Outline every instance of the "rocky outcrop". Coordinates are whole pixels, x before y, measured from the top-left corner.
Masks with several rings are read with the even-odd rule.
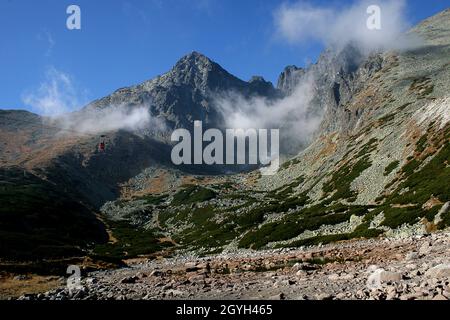
[[[293,93],[293,91],[298,85],[300,80],[304,77],[306,72],[305,69],[300,68],[294,65],[290,65],[285,68],[283,72],[279,76],[277,84],[277,88],[282,91],[285,95],[289,95]]]
[[[359,50],[357,46],[348,45],[342,49],[330,49],[324,52],[319,58],[317,63],[309,66],[305,69],[294,66],[290,66],[286,67],[279,77],[277,88],[287,95],[291,94],[302,82],[312,81],[316,90],[314,98],[310,107],[310,112],[324,115],[320,130],[317,135],[324,134],[335,131],[339,131],[352,130],[360,115],[351,123],[347,122],[348,116],[345,106],[362,87],[365,82],[378,71],[382,68],[383,63],[383,59],[381,55],[374,55],[367,57]]]
[[[207,126],[221,127],[223,122],[222,115],[213,105],[213,101],[218,95],[229,92],[235,92],[247,96],[275,97],[279,94],[272,84],[259,77],[255,77],[246,82],[230,74],[218,64],[198,52],[193,52],[181,58],[169,72],[136,86],[120,89],[108,96],[93,102],[87,106],[85,110],[106,108],[113,105],[139,106],[143,105],[149,108],[152,115],[164,119],[169,128],[191,128],[194,120],[200,120]]]

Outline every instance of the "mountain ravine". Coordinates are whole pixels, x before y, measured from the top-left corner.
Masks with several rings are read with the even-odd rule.
[[[157,130],[151,127],[133,131],[122,130],[78,135],[59,129],[62,124],[25,111],[0,110],[0,268],[6,273],[63,274],[68,264],[80,264],[88,276],[82,294],[60,289],[29,298],[55,299],[75,298],[136,299],[228,297],[243,298],[303,298],[289,292],[308,277],[320,288],[321,295],[304,291],[307,298],[419,298],[449,297],[449,272],[448,229],[450,222],[450,9],[422,22],[410,31],[422,39],[422,44],[412,49],[364,55],[352,44],[338,51],[326,50],[316,63],[305,69],[289,65],[281,74],[276,87],[257,76],[248,81],[240,80],[200,53],[194,52],[185,56],[167,73],[138,85],[120,89],[70,115],[74,119],[92,116],[115,105],[130,110],[143,106],[165,126]],[[226,174],[219,170],[176,167],[170,161],[170,134],[174,128],[191,128],[194,120],[202,120],[206,127],[223,127],[223,114],[215,106],[213,96],[234,91],[247,98],[262,97],[272,102],[288,97],[307,76],[314,79],[315,94],[308,112],[323,115],[321,123],[308,145],[296,155],[287,159],[274,176],[261,176],[258,170]],[[366,268],[372,264],[379,264],[391,284],[373,292],[357,292],[367,279]],[[443,283],[432,282],[426,295],[414,291],[424,280],[415,271],[430,275],[438,264],[444,272],[434,278]],[[107,147],[104,153],[97,151],[100,134],[107,135]],[[276,287],[276,297],[263,290],[266,282]],[[227,292],[227,280],[238,289]],[[144,289],[150,284],[161,289]],[[394,264],[398,271],[386,269]],[[410,282],[401,283],[407,274]],[[332,281],[331,289],[323,284]]]

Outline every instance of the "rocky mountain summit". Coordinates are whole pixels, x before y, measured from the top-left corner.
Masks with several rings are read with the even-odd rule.
[[[194,51],[180,59],[169,72],[136,86],[119,89],[111,95],[89,104],[85,109],[101,109],[119,105],[134,106],[147,106],[154,117],[163,118],[170,129],[177,128],[191,128],[194,120],[202,121],[206,126],[221,127],[223,123],[222,115],[213,104],[214,98],[221,94],[229,92],[235,92],[247,97],[253,96],[276,97],[279,93],[270,82],[266,82],[262,77],[253,77],[248,83],[230,74],[219,65],[200,53]]]

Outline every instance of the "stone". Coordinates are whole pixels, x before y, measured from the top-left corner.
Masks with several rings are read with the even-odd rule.
[[[285,300],[286,298],[285,294],[284,293],[280,293],[269,297],[268,300]]]
[[[417,300],[417,299],[422,297],[422,295],[421,294],[413,293],[408,293],[410,294],[401,295],[399,299],[402,300]]]
[[[441,208],[435,217],[434,222],[434,224],[438,224],[442,221],[442,217],[450,211],[450,202],[446,202]]]
[[[429,254],[430,250],[431,252],[431,247],[430,243],[427,242],[425,243],[420,247],[419,251],[419,255],[423,256]]]
[[[167,291],[164,293],[168,296],[176,297],[181,296],[184,294],[182,291],[174,289],[171,289]]]
[[[338,300],[345,300],[347,297],[346,293],[342,292],[341,292],[337,294],[335,298]]]
[[[302,270],[300,270],[296,272],[296,276],[302,277],[306,277],[308,275],[306,271]]]
[[[381,282],[397,282],[402,280],[402,276],[401,274],[397,272],[387,271],[382,271],[380,274],[380,278]]]
[[[86,284],[90,285],[98,283],[98,280],[95,278],[87,278],[85,282],[86,282]]]
[[[340,279],[343,280],[350,280],[355,278],[355,276],[353,274],[349,273],[348,274],[344,274],[340,276]]]
[[[322,292],[324,293],[320,293],[316,295],[316,300],[329,300],[333,299],[333,295],[332,295],[328,293]]]
[[[368,273],[372,273],[379,269],[381,269],[376,265],[371,265],[367,268],[367,271]]]
[[[425,276],[432,279],[435,278],[437,279],[450,278],[450,264],[441,264],[431,268],[427,271],[426,270]]]
[[[405,260],[408,261],[414,260],[419,258],[419,254],[416,252],[410,252],[405,256]]]
[[[125,284],[133,284],[135,283],[140,279],[136,276],[128,276],[130,277],[126,277],[121,280],[120,283]]]
[[[147,274],[143,272],[139,272],[136,276],[141,279],[143,278],[147,278]]]
[[[339,275],[335,273],[336,274],[332,274],[328,276],[328,279],[331,281],[336,281],[340,279],[340,276]]]
[[[27,275],[17,275],[16,277],[15,275],[13,279],[15,280],[22,281],[32,279]]]
[[[391,282],[397,282],[401,280],[402,279],[402,275],[401,274],[397,272],[387,271],[381,268],[376,270],[368,277],[367,283],[367,287],[372,290],[381,288],[382,283]]]
[[[165,274],[161,271],[159,270],[155,270],[151,272],[150,275],[151,276],[156,277],[160,277],[164,275]]]
[[[436,295],[435,298],[434,296],[432,300],[444,301],[448,300],[444,295],[440,294]]]

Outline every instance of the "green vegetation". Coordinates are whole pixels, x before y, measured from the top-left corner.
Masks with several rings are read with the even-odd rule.
[[[410,161],[402,167],[402,172],[407,176],[409,176],[414,173],[415,170],[419,167],[421,163],[419,160],[415,159],[410,159]]]
[[[406,103],[399,107],[398,108],[397,110],[399,111],[403,111],[405,109],[410,105],[413,103],[411,102],[407,102],[409,103]]]
[[[162,237],[154,230],[147,230],[143,228],[136,228],[123,221],[109,221],[108,223],[111,229],[113,235],[117,242],[97,245],[93,251],[95,255],[102,258],[106,257],[119,259],[132,258],[142,255],[154,253],[170,246],[171,244],[166,242],[161,244],[158,238]]]
[[[328,204],[335,200],[346,199],[350,202],[355,202],[357,194],[353,191],[350,188],[352,181],[358,177],[363,171],[371,166],[371,163],[367,156],[359,160],[354,166],[347,164],[343,166],[336,172],[332,176],[331,180],[327,183],[323,185],[323,191],[328,194],[335,191],[331,198],[326,200]]]
[[[322,244],[329,244],[327,243],[342,241],[351,239],[349,234],[333,234],[331,235],[326,235],[313,237],[296,241],[290,244],[289,246],[294,247],[306,246],[310,246]]]
[[[39,260],[47,258],[57,258],[77,256],[83,255],[86,248],[93,242],[99,243],[106,242],[108,238],[104,227],[91,210],[76,200],[76,196],[69,191],[63,192],[56,186],[29,173],[24,173],[23,169],[0,169],[0,258],[15,260]]]
[[[447,141],[436,154],[431,161],[424,165],[420,171],[414,171],[421,163],[417,160],[413,160],[402,168],[407,177],[398,187],[396,191],[387,198],[387,203],[396,204],[416,204],[421,206],[433,196],[437,198],[442,202],[450,201],[450,190],[449,186],[450,176],[450,168],[448,165],[450,162],[450,142]],[[400,193],[401,190],[409,190],[405,192]]]
[[[356,157],[359,158],[363,156],[367,156],[368,155],[372,152],[376,150],[377,146],[378,140],[377,138],[372,138],[364,145],[363,146],[359,152]]]
[[[324,204],[328,204],[336,200],[346,199],[348,202],[352,202],[356,201],[357,194],[350,189],[351,183],[365,170],[371,166],[370,155],[371,152],[376,149],[378,140],[374,138],[363,146],[356,157],[360,159],[353,165],[348,162],[339,168],[332,176],[329,182],[323,185],[323,190],[326,194],[324,198],[334,191],[332,197],[326,200]]]
[[[304,176],[300,176],[293,180],[294,181],[289,184],[273,190],[267,194],[270,197],[277,200],[284,200],[289,197],[294,192],[294,188],[298,187],[300,184],[304,182]]]
[[[426,154],[419,157],[408,157],[409,162],[402,167],[401,172],[402,173],[401,180],[396,189],[389,195],[384,196],[377,199],[380,200],[384,199],[383,205],[377,208],[376,212],[384,211],[385,219],[382,224],[392,228],[396,228],[404,224],[414,224],[424,217],[428,221],[432,221],[441,206],[435,206],[428,210],[423,209],[423,205],[433,197],[444,203],[450,200],[450,189],[447,182],[450,181],[450,147],[448,127],[437,135],[430,137],[432,129],[431,123],[427,133],[416,142],[416,152],[421,154],[425,151],[428,144],[432,144],[433,148],[439,150],[433,154]],[[442,217],[446,221],[441,221],[437,228],[443,228],[449,225],[448,217]],[[424,159],[431,156],[434,156],[429,162],[424,164]],[[390,188],[397,180],[396,179],[385,187]]]
[[[386,206],[384,209],[384,214],[385,218],[382,224],[391,228],[395,228],[399,227],[404,224],[413,224],[419,221],[420,217],[423,217],[424,213],[424,210],[416,206],[399,208],[397,207],[392,207]]]
[[[416,146],[416,151],[420,153],[421,153],[425,150],[427,141],[428,140],[428,136],[429,135],[425,134],[417,141]]]
[[[315,230],[324,225],[333,225],[344,222],[349,220],[352,215],[363,215],[367,212],[369,207],[361,206],[346,206],[338,204],[330,207],[324,207],[319,205],[304,209],[298,212],[287,215],[279,221],[269,223],[262,225],[259,229],[250,231],[246,233],[239,243],[239,247],[252,248],[257,249],[261,248],[270,242],[287,240],[297,236],[307,230]]]
[[[171,204],[176,206],[178,205],[196,203],[207,201],[216,197],[216,192],[210,189],[199,186],[193,185],[188,185],[181,190],[177,192],[174,196]]]
[[[167,195],[149,195],[142,197],[141,197],[137,199],[144,200],[145,200],[147,204],[154,205],[159,205],[167,199]]]
[[[382,117],[382,118],[379,119],[379,123],[382,125],[386,125],[387,124],[393,120],[395,119],[395,114],[392,113]]]
[[[416,93],[419,97],[420,98],[424,98],[431,94],[434,90],[434,85],[429,77],[422,77],[414,79],[410,87],[410,91],[412,91]]]
[[[294,159],[284,162],[280,167],[281,170],[284,170],[292,166],[293,165],[300,163],[300,159],[299,158],[295,158],[297,159]]]
[[[440,223],[437,225],[438,229],[444,229],[446,227],[450,226],[450,211],[448,211],[448,212],[442,215],[441,218],[442,219]]]
[[[384,176],[388,176],[393,170],[397,168],[400,162],[397,160],[396,160],[392,162],[387,166],[386,166],[384,174]]]
[[[369,229],[369,223],[364,223],[359,226],[351,233],[335,234],[318,236],[304,239],[293,242],[289,246],[295,247],[306,246],[310,246],[314,245],[325,244],[357,238],[374,238],[379,236],[383,231],[376,229]]]
[[[209,249],[223,245],[232,240],[237,234],[236,227],[231,217],[235,215],[223,213],[223,221],[219,222],[212,221],[212,218],[218,213],[211,207],[207,207],[203,208],[196,208],[191,211],[192,219],[188,221],[194,225],[174,236],[174,240],[181,245],[193,248],[198,248],[203,247]]]

